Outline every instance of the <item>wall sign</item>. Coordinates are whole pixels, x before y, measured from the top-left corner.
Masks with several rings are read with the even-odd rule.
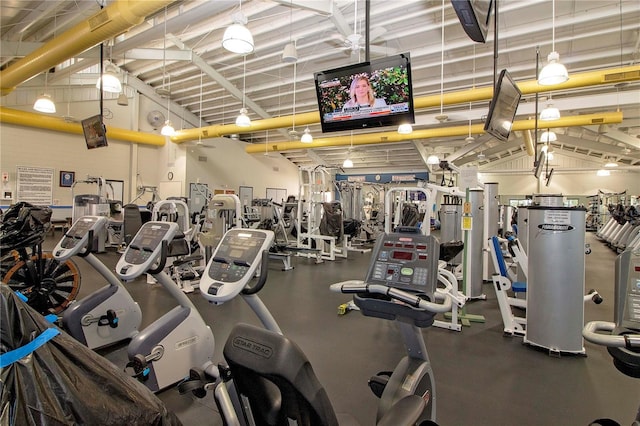
[[[50,168],[33,167],[29,166],[17,166],[16,180],[17,184],[17,201],[22,201],[37,205],[52,205],[53,180],[54,169]]]

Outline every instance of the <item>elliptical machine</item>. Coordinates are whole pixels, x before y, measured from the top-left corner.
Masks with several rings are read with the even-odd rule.
[[[97,249],[97,237],[106,227],[108,220],[105,216],[83,216],[78,219],[57,244],[53,251],[54,258],[60,262],[64,262],[74,256],[82,257],[98,272],[107,280],[108,284],[79,301],[72,302],[62,315],[62,324],[71,336],[91,349],[99,349],[132,338],[138,334],[142,316],[140,308],[120,281],[93,253]]]
[[[583,330],[583,336],[587,341],[607,347],[608,352],[612,356],[614,365],[621,373],[634,378],[640,378],[640,311],[636,308],[640,302],[640,250],[628,250],[617,256],[615,270],[615,293],[614,316],[615,322],[593,321],[586,324]],[[617,424],[610,419],[596,421],[591,424]],[[640,426],[640,408],[632,425]]]
[[[125,281],[130,281],[146,273],[151,274],[173,297],[179,304],[143,330],[132,339],[127,350],[129,361],[126,367],[132,369],[135,377],[146,385],[151,391],[156,392],[174,384],[189,376],[189,370],[194,367],[205,368],[210,366],[214,351],[214,337],[210,328],[206,324],[194,305],[163,270],[165,265],[170,243],[173,239],[183,238],[176,223],[150,221],[142,226],[117,263],[116,274]]]

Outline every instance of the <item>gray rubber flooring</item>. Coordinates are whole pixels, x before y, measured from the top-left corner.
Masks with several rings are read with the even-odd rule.
[[[622,425],[632,424],[640,402],[640,380],[629,378],[616,370],[605,348],[585,342],[587,356],[552,356],[523,344],[521,337],[503,337],[503,326],[492,286],[487,282],[482,288],[488,299],[470,302],[465,311],[485,318],[485,323],[473,323],[459,332],[432,327],[423,331],[434,373],[437,389],[437,420],[440,425],[587,425],[595,419],[606,417],[615,419]],[[280,271],[281,263],[271,261],[269,269],[269,280],[260,295],[286,334],[305,351],[337,412],[350,414],[363,425],[375,424],[377,399],[367,386],[367,379],[378,371],[391,370],[405,352],[394,322],[364,317],[357,310],[341,316],[337,314],[339,305],[348,301],[348,296],[329,292],[328,285],[339,281],[364,278],[370,255],[353,252],[345,259],[317,264],[311,259],[293,258],[294,271]],[[586,288],[597,288],[605,300],[601,305],[585,304],[585,320],[613,320],[614,253],[588,233],[587,238],[593,249],[586,262]],[[219,306],[210,305],[195,291],[190,296],[213,331],[216,341],[215,360],[222,360],[222,347],[231,328],[237,322],[259,323],[250,309],[240,298]],[[222,425],[211,394],[202,399],[180,394],[175,387],[159,392],[158,397],[187,425]],[[160,286],[140,280],[125,284],[142,308],[144,328],[176,304]],[[82,274],[80,299],[106,283],[84,260],[76,258]],[[116,252],[109,251],[97,256],[112,268],[120,257]],[[125,364],[125,348],[105,355],[117,365]],[[57,233],[46,242],[53,245],[61,235]]]

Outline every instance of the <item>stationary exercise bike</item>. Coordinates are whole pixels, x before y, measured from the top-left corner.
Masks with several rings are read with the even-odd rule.
[[[133,376],[145,384],[151,391],[156,392],[174,384],[189,376],[189,370],[194,367],[205,368],[210,366],[214,351],[214,339],[211,329],[206,324],[194,305],[163,270],[171,241],[182,237],[176,223],[149,221],[142,226],[117,263],[115,272],[122,280],[130,281],[146,273],[151,274],[170,294],[179,304],[136,335],[131,341],[127,349],[129,361],[126,368],[132,370]]]
[[[99,273],[105,278],[108,284],[79,301],[72,302],[62,315],[62,325],[73,338],[93,349],[102,348],[132,338],[138,334],[142,316],[140,308],[121,282],[94,254],[98,234],[106,228],[108,218],[100,216],[83,216],[76,221],[57,244],[53,251],[54,258],[61,263],[75,256],[82,257]]]
[[[435,420],[435,384],[425,344],[420,329],[432,325],[436,314],[450,311],[452,302],[449,295],[437,288],[438,258],[439,245],[436,238],[416,233],[393,233],[380,236],[372,255],[372,262],[364,281],[347,281],[331,285],[332,292],[355,293],[355,301],[364,315],[397,321],[408,352],[388,378],[375,378],[372,389],[381,396],[376,425],[396,425],[432,424]],[[326,393],[317,379],[307,358],[296,344],[281,334],[246,324],[239,324],[233,330],[225,345],[223,353],[243,405],[239,422],[227,424],[262,424],[339,425],[339,418],[334,411]],[[444,303],[435,303],[436,295],[444,299]]]
[[[615,271],[615,295],[614,314],[615,322],[595,321],[587,323],[583,330],[583,337],[590,342],[605,346],[613,359],[614,366],[622,373],[630,377],[640,378],[640,312],[637,307],[640,302],[640,250],[626,250],[617,257]],[[601,419],[591,424],[610,425],[618,425],[613,420]],[[640,408],[632,425],[640,426]]]
[[[250,306],[266,330],[278,334],[282,334],[279,326],[257,294],[264,286],[267,280],[268,270],[269,250],[274,240],[274,232],[269,230],[234,228],[224,234],[207,265],[200,281],[200,291],[202,296],[213,304],[220,305],[239,296]],[[181,393],[191,392],[200,399],[206,395],[207,390],[213,390],[216,403],[226,424],[247,424],[242,416],[238,416],[242,403],[235,389],[233,378],[226,366],[209,365],[206,369],[193,368],[190,372],[189,379],[178,386]]]

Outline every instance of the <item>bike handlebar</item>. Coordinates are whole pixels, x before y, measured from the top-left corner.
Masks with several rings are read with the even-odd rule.
[[[609,335],[599,333],[602,332],[607,332],[611,333],[616,327],[616,324],[612,322],[598,321],[594,321],[587,323],[583,329],[582,335],[587,341],[604,346],[611,347],[623,347],[629,349],[640,349],[640,334]]]
[[[415,295],[400,289],[378,284],[367,284],[362,281],[356,280],[350,280],[330,285],[330,290],[334,292],[349,293],[363,293],[380,294],[385,295],[391,298],[405,303],[415,308],[426,310],[435,313],[442,313],[450,311],[452,306],[452,301],[448,294],[444,294],[444,303],[435,303],[427,301]]]

